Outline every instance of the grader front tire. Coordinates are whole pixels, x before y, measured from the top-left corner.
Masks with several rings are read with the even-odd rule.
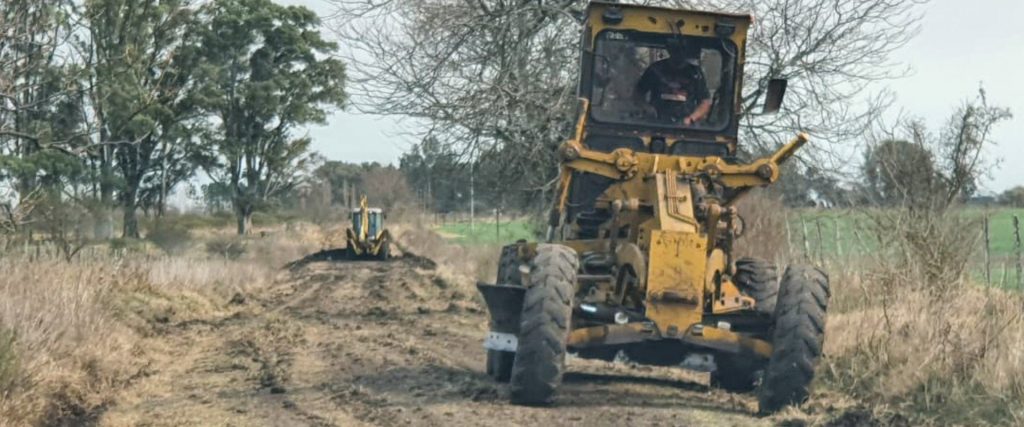
[[[760,412],[766,414],[773,413],[791,404],[800,404],[808,398],[810,386],[817,363],[822,353],[828,301],[830,297],[828,276],[819,269],[807,266],[790,266],[785,272],[781,283],[775,315],[775,325],[773,335],[773,352],[765,372],[759,391]]]
[[[513,404],[528,405],[542,405],[552,403],[564,372],[567,340],[569,331],[573,293],[577,276],[578,258],[574,250],[565,246],[550,244],[543,244],[537,246],[537,254],[530,264],[530,286],[525,295],[518,339],[518,347],[514,359],[510,383],[511,389],[510,397]]]
[[[755,311],[770,316],[774,314],[779,290],[779,285],[777,269],[775,265],[763,259],[751,257],[742,257],[735,262],[736,272],[732,279],[741,292],[753,298],[756,302]]]

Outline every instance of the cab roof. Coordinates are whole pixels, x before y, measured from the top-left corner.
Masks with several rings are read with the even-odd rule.
[[[653,11],[694,15],[699,15],[715,17],[725,17],[737,19],[742,19],[753,22],[753,15],[740,13],[716,12],[694,10],[656,6],[648,6],[632,4],[624,4],[615,2],[603,1],[592,1],[588,4],[587,11],[598,8],[618,7],[623,10],[646,11]]]

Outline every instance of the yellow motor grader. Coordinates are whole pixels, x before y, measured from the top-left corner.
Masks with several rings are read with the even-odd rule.
[[[360,207],[352,210],[351,215],[352,227],[346,229],[346,238],[347,242],[346,251],[347,257],[351,259],[368,258],[374,258],[382,260],[387,260],[390,254],[390,234],[384,227],[385,216],[382,209],[369,207],[365,194],[360,201]]]
[[[583,32],[578,117],[575,135],[560,147],[560,181],[551,212],[546,243],[519,242],[502,248],[496,284],[478,284],[490,312],[490,331],[485,340],[487,373],[499,381],[509,382],[512,403],[533,405],[553,403],[564,372],[567,354],[609,360],[623,356],[636,363],[683,367],[711,373],[711,384],[735,392],[756,392],[763,414],[805,401],[821,351],[830,290],[826,273],[810,265],[789,265],[779,279],[775,264],[759,258],[735,258],[731,252],[744,230],[736,203],[749,190],[776,182],[782,164],[809,140],[801,133],[770,156],[745,163],[736,158],[740,104],[756,101],[741,96],[745,48],[751,16],[680,10],[594,1],[586,9]],[[762,94],[766,114],[779,110],[787,82],[773,79]]]

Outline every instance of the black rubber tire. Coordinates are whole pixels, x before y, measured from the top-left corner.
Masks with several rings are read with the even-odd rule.
[[[763,360],[753,355],[733,354],[719,354],[715,360],[718,369],[710,374],[710,386],[719,388],[736,393],[746,393],[755,390],[760,379],[759,374],[764,365]]]
[[[537,255],[530,263],[530,286],[525,295],[518,339],[518,346],[512,369],[510,399],[513,404],[528,405],[546,405],[554,401],[556,391],[562,380],[565,367],[566,346],[569,332],[573,298],[579,262],[575,251],[565,246],[550,244],[542,244],[537,247]]]
[[[510,381],[512,368],[515,357],[515,352],[487,349],[486,367],[487,373],[494,381],[505,383]]]
[[[519,270],[520,262],[518,251],[519,245],[517,244],[503,246],[499,257],[496,284],[501,285],[522,285],[521,280],[521,274]]]
[[[733,281],[742,293],[753,298],[756,302],[755,311],[770,316],[775,313],[779,288],[778,273],[775,265],[763,259],[750,257],[739,258],[735,263],[736,270],[733,276]]]
[[[822,353],[828,303],[830,296],[828,276],[821,270],[810,266],[796,265],[787,268],[782,278],[775,315],[775,323],[772,340],[773,352],[766,369],[758,393],[761,414],[773,413],[789,405],[802,403],[807,399],[817,363]]]
[[[390,256],[390,243],[388,242],[384,242],[381,247],[378,256],[379,260],[384,261],[388,260]]]

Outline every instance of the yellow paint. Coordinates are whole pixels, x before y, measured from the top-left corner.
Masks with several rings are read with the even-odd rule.
[[[715,348],[723,348],[721,349],[733,348],[744,349],[766,358],[770,358],[772,351],[772,345],[767,341],[760,339],[746,336],[730,331],[708,326],[701,328],[701,334],[694,333],[694,328],[691,328],[683,337],[683,341]]]
[[[568,346],[578,348],[584,348],[589,346],[612,345],[632,343],[658,337],[655,332],[650,326],[640,323],[628,323],[621,325],[617,324],[603,325],[576,329],[571,332],[567,341]]]

